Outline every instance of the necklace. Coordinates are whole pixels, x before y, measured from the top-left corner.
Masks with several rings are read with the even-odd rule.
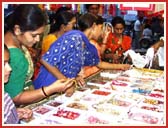
[[[118,44],[122,44],[123,36],[121,35],[118,39]]]

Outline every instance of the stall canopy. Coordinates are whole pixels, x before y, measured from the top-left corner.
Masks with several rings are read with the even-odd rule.
[[[147,16],[147,17],[151,17],[162,16],[164,14],[164,10],[159,11],[148,15]]]
[[[155,7],[155,4],[151,4],[137,3],[130,3],[126,4],[127,3],[123,4],[120,4],[119,8],[120,6],[120,10],[131,10],[144,11],[154,11]]]

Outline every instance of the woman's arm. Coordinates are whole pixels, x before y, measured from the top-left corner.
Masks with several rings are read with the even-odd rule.
[[[111,31],[112,30],[107,28],[104,32],[102,36],[103,36],[103,39],[101,47],[101,52],[100,50],[101,57],[103,55],[106,48],[107,41],[110,33]]]
[[[130,65],[128,64],[114,64],[102,61],[101,60],[97,66],[102,69],[115,69],[126,70],[130,68]]]
[[[43,65],[44,65],[46,69],[58,79],[66,79],[66,77],[57,69],[59,68],[57,68],[53,66],[52,66],[45,61],[41,59],[42,60],[40,60]],[[66,96],[70,97],[74,92],[75,89],[74,86],[69,87],[71,88],[67,88],[65,94],[66,92]]]
[[[51,85],[43,87],[43,90],[42,88],[35,90],[30,90],[24,91],[19,94],[15,97],[13,99],[14,103],[19,105],[20,104],[28,104],[32,103],[37,102],[47,97],[46,96],[46,95],[49,96],[54,93],[57,92],[62,92],[67,90],[65,89],[71,88],[69,87],[73,86],[74,82],[74,79],[60,79],[62,80],[58,80],[51,84]]]
[[[154,49],[155,54],[159,48],[164,46],[164,41],[165,40],[161,39],[153,45],[151,47],[155,48]]]
[[[52,66],[45,61],[41,59],[40,61],[42,65],[43,63],[43,67],[44,65],[46,69],[58,79],[66,79],[66,77],[58,70],[59,69],[54,66]]]

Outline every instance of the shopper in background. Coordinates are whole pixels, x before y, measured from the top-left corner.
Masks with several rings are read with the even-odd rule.
[[[132,48],[135,49],[140,49],[141,48],[139,42],[140,39],[142,35],[143,28],[143,24],[142,24],[144,16],[144,13],[142,11],[138,11],[137,19],[134,24],[133,39]]]
[[[13,101],[6,91],[4,94],[4,123],[7,124],[18,124],[21,118],[22,119],[28,119],[32,117],[32,111],[26,108],[16,108],[14,103],[13,102]],[[10,54],[8,49],[6,45],[4,45],[4,83],[7,83],[8,81],[12,70],[9,64],[9,62]]]
[[[56,15],[55,15],[54,19],[55,17],[55,22],[52,26],[51,24],[50,31],[49,35],[48,35],[43,39],[42,46],[42,54],[46,53],[46,50],[47,52],[51,44],[57,40],[61,35],[68,31],[72,30],[74,26],[76,23],[76,19],[74,14],[70,12],[66,11],[62,11],[64,12],[59,13]]]
[[[147,49],[153,44],[153,40],[152,36],[153,38],[152,33],[151,26],[149,24],[145,24],[144,27],[141,38],[139,40],[139,44],[141,49]]]
[[[150,57],[152,60],[151,68],[153,69],[164,70],[165,61],[164,54],[164,37],[161,37],[159,41],[158,41],[149,48],[148,50],[153,49],[151,50],[155,53],[151,54],[151,51],[147,51],[147,55],[146,56]]]
[[[71,12],[72,14],[72,12],[71,8],[67,7],[60,7],[55,11],[57,12],[53,12],[53,13],[49,15],[49,22],[51,26],[55,24],[56,20],[55,18],[56,16],[57,15],[61,12],[68,11],[66,12]],[[51,31],[52,31],[52,30],[51,29]]]
[[[155,16],[157,17],[152,17],[151,26],[153,37],[154,42],[155,42],[159,41],[160,37],[164,35],[164,27],[162,26],[162,22],[163,22],[161,18],[158,17],[160,16]]]
[[[87,13],[89,13],[94,14],[97,18],[98,16],[99,21],[100,20],[106,21],[102,18],[103,17],[99,15],[100,4],[85,4],[85,7],[87,11]]]
[[[142,34],[142,37],[145,38],[149,39],[151,42],[152,38],[152,32],[150,24],[145,24]]]
[[[12,70],[11,75],[9,79],[9,81],[5,86],[5,91],[9,93],[9,94],[12,98],[15,104],[19,105],[22,104],[27,104],[31,103],[36,102],[56,92],[64,91],[73,84],[73,80],[60,80],[55,82],[55,80],[50,86],[43,88],[37,89],[39,90],[30,89],[30,85],[33,88],[31,79],[33,74],[33,65],[31,57],[26,47],[31,47],[40,40],[40,36],[43,32],[46,24],[46,20],[44,14],[40,8],[36,5],[26,4],[20,4],[14,11],[10,17],[9,20],[5,21],[5,23],[8,29],[5,34],[4,41],[5,39],[5,43],[9,49],[10,53],[10,63]]]
[[[115,33],[109,33],[109,35],[107,39],[107,42],[104,42],[104,46],[102,46],[106,49],[104,53],[104,57],[103,60],[108,62],[116,64],[119,64],[123,63],[123,53],[131,48],[131,45],[132,41],[131,37],[124,35],[123,34],[125,26],[125,22],[122,17],[117,16],[113,18],[112,23],[113,28],[114,32]]]

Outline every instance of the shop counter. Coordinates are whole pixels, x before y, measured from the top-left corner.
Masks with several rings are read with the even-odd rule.
[[[85,79],[87,84],[87,87],[78,87],[75,92],[71,97],[67,97],[63,94],[58,93],[53,95],[48,98],[36,103],[26,106],[24,106],[33,110],[33,117],[28,121],[22,120],[21,123],[27,125],[42,125],[40,124],[53,125],[108,125],[114,126],[123,125],[141,125],[150,126],[155,125],[164,126],[166,122],[166,113],[165,108],[166,95],[165,89],[166,87],[165,76],[164,72],[165,71],[133,68],[125,71],[119,70],[102,70],[92,75]]]

